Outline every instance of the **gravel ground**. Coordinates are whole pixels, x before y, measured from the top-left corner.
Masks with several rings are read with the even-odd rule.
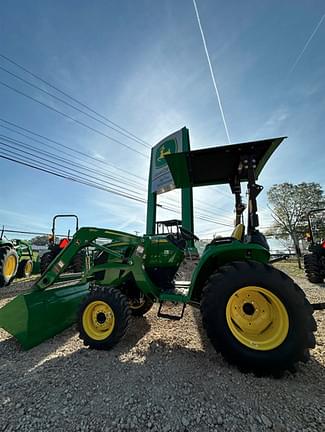
[[[0,431],[161,431],[237,431],[325,431],[325,325],[324,312],[315,312],[318,328],[316,336],[317,343],[309,363],[300,365],[297,375],[287,374],[280,380],[268,378],[257,378],[251,374],[243,374],[226,363],[213,349],[202,331],[199,311],[187,306],[184,319],[179,322],[160,320],[156,318],[157,308],[155,307],[143,318],[133,320],[126,337],[110,352],[93,351],[84,348],[73,327],[30,351],[23,352],[15,341],[0,329]],[[325,285],[311,285],[297,272],[293,276],[312,302],[325,301]],[[31,283],[17,282],[7,289],[2,289],[0,293],[0,307],[19,292],[23,292]]]

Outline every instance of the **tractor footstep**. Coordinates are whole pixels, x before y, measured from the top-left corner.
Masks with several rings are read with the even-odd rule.
[[[166,302],[160,302],[160,304],[157,315],[160,318],[168,319],[176,321],[181,320],[183,317],[186,306],[186,303],[183,303],[182,308],[181,314],[179,315],[169,315],[171,314],[161,312],[163,305]]]

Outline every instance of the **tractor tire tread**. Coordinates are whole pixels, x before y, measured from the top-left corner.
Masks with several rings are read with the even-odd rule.
[[[3,287],[8,286],[12,282],[16,275],[18,270],[18,261],[19,261],[17,253],[13,247],[7,246],[3,246],[5,247],[0,247],[0,288]],[[17,262],[17,266],[16,270],[12,276],[9,280],[5,278],[2,271],[4,264],[4,262],[8,253],[8,252],[13,251],[15,256],[16,256]]]
[[[127,298],[118,288],[114,287],[95,286],[91,288],[90,292],[80,305],[78,316],[78,323],[79,337],[83,340],[83,344],[91,349],[104,350],[108,350],[118,343],[125,335],[128,327],[131,315],[131,312],[129,307]],[[108,338],[98,341],[91,338],[85,331],[82,324],[82,317],[84,309],[90,302],[96,300],[102,300],[115,307],[116,311],[114,310],[115,317],[117,324],[112,333]]]
[[[209,277],[202,291],[201,311],[203,325],[216,351],[220,352],[229,363],[237,365],[241,371],[252,372],[259,376],[266,375],[281,376],[285,370],[295,370],[295,364],[301,361],[306,362],[309,357],[309,348],[315,347],[315,338],[313,333],[316,329],[316,323],[312,315],[313,310],[301,288],[288,276],[270,265],[252,261],[229,262],[226,266],[222,266]],[[294,326],[289,327],[289,332],[286,340],[277,348],[266,352],[256,351],[244,346],[233,337],[226,323],[226,313],[224,309],[232,293],[244,286],[254,285],[254,279],[257,286],[264,286],[273,292],[273,286],[277,289],[276,293],[284,301],[287,312],[291,314],[289,321],[293,318],[295,322]],[[290,337],[290,355],[286,354],[287,347],[280,349]],[[217,328],[221,321],[224,328]],[[219,318],[215,315],[219,308]]]
[[[30,275],[32,274],[26,275],[25,270],[26,265],[29,260],[32,264],[33,266],[33,261],[30,259],[23,259],[19,264],[17,272],[17,277],[20,278],[24,278],[32,276]]]
[[[321,273],[321,268],[318,257],[314,254],[312,253],[304,256],[304,268],[306,276],[309,282],[314,283],[322,283],[324,278]]]

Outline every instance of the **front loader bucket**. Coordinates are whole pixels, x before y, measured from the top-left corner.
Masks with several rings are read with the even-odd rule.
[[[78,309],[81,301],[88,292],[89,283],[50,289],[44,291],[38,290],[25,294],[19,295],[1,309],[0,310],[0,327],[4,329],[18,340],[24,349],[28,349],[56,335],[76,322]]]

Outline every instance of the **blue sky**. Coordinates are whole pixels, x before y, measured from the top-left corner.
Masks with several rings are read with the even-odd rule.
[[[165,136],[186,125],[189,129],[192,149],[223,144],[227,142],[191,0],[83,1],[26,1],[2,0],[0,20],[1,54],[7,56],[153,145]],[[272,157],[259,179],[266,189],[260,197],[261,226],[270,226],[271,219],[267,209],[266,191],[273,183],[315,181],[325,186],[324,154],[325,118],[325,19],[321,24],[296,66],[292,68],[308,39],[325,12],[324,1],[262,1],[230,1],[196,0],[223,104],[232,143],[285,135],[289,137]],[[82,225],[107,227],[128,231],[144,232],[146,209],[144,205],[101,191],[61,179],[0,159],[1,187],[0,222],[8,228],[47,232],[55,213],[78,213]],[[0,80],[148,155],[144,157],[49,110],[0,85],[1,112],[0,117],[109,163],[106,168],[101,162],[96,166],[133,183],[138,195],[145,197],[146,182],[117,171],[121,168],[144,178],[148,175],[149,149],[95,122],[28,86],[0,70]],[[220,221],[232,223],[232,200],[227,188],[204,188],[195,191],[197,209]],[[228,233],[228,228],[197,219],[196,232],[204,238],[216,232]],[[45,85],[36,81],[1,58],[0,65],[47,90]],[[0,127],[0,134],[17,139],[21,137]],[[59,147],[45,149],[63,157]],[[176,217],[172,212],[160,212],[162,218]],[[44,150],[45,146],[29,143]]]

